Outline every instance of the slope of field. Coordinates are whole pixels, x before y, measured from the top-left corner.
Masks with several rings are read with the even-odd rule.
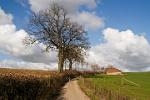
[[[69,79],[70,78],[72,78],[78,75],[78,73],[74,71],[71,72],[67,71],[63,73],[60,74],[60,73],[49,71],[31,70],[13,69],[0,69],[0,100],[52,100],[57,98],[55,98],[58,93],[60,89]]]
[[[4,68],[0,68],[0,76],[12,76],[10,75],[17,76],[26,76],[30,77],[28,76],[37,77],[48,77],[52,75],[56,74],[58,73],[54,71],[50,71],[38,70],[33,70],[19,69],[14,69]]]
[[[150,100],[150,72],[137,72],[133,73],[125,73],[125,75],[119,76],[113,76],[99,75],[89,76],[85,76],[85,78],[79,81],[81,87],[86,93],[87,94],[94,100],[99,100],[101,98],[105,98],[107,100]]]

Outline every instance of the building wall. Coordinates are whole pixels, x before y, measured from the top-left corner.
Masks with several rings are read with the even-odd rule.
[[[123,73],[119,72],[111,72],[113,73],[106,72],[107,75],[121,75]]]

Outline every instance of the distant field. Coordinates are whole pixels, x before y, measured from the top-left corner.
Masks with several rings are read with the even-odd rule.
[[[85,76],[84,82],[83,80],[80,80],[79,82],[81,87],[86,93],[87,94],[94,100],[99,100],[101,93],[103,98],[105,98],[106,94],[108,100],[116,100],[116,98],[121,98],[117,100],[150,100],[150,72],[136,72],[134,73],[125,73],[125,75],[121,76],[109,76],[103,75]]]
[[[11,76],[16,77],[14,76],[18,76],[22,77],[20,76],[29,77],[30,76],[38,78],[43,77],[51,77],[49,76],[54,75],[58,73],[54,71],[50,71],[38,70],[33,70],[19,69],[12,69],[4,68],[0,68],[0,74],[1,78],[3,76]]]
[[[52,71],[33,70],[12,69],[1,69],[0,67],[0,100],[55,100],[57,95],[58,95],[60,88],[71,78],[78,76],[78,73],[74,71],[67,71],[63,73],[59,73]]]

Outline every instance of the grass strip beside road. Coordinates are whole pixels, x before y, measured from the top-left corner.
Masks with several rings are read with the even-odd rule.
[[[84,78],[79,80],[79,83],[81,87],[86,94],[91,97],[92,100],[100,100],[100,98],[104,98],[109,100],[134,100],[132,99],[139,100],[150,100],[150,94],[149,96],[150,90],[150,72],[135,72],[133,73],[125,73],[125,75],[113,76],[99,75],[101,74],[91,75],[85,75]],[[124,80],[125,79],[127,80]]]

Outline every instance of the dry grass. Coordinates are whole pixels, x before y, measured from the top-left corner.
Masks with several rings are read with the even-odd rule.
[[[49,71],[37,70],[33,70],[19,69],[12,69],[4,68],[0,68],[0,76],[14,76],[12,77],[19,76],[26,77],[30,77],[30,76],[39,78],[42,77],[48,77],[54,74],[57,74],[57,72],[53,71]]]

